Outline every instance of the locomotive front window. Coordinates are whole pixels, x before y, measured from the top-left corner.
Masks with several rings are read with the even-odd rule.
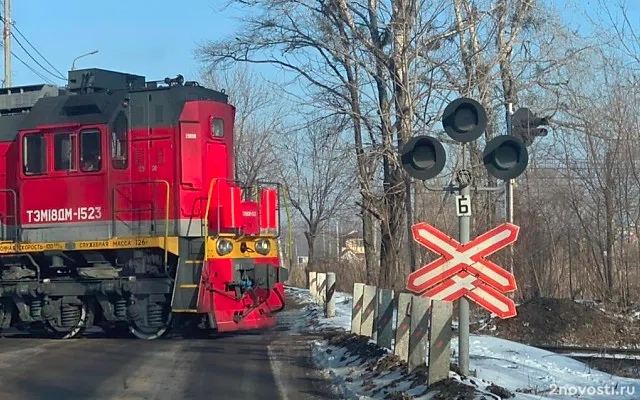
[[[81,152],[80,164],[82,172],[95,172],[101,170],[102,165],[101,154],[101,150],[100,131],[96,130],[85,130],[81,132],[80,140]]]
[[[64,171],[75,170],[75,137],[70,134],[58,134],[54,136],[54,167],[56,171]]]
[[[213,118],[211,124],[212,131],[212,135],[215,137],[223,137],[224,133],[224,120],[219,118]]]
[[[26,175],[31,175],[42,174],[46,172],[46,146],[44,136],[40,133],[34,133],[32,134],[28,134],[23,137],[23,170]]]

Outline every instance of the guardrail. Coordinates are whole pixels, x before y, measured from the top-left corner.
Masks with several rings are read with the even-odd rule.
[[[429,385],[449,378],[450,364],[450,345],[452,334],[452,324],[453,306],[451,302],[446,302],[413,295],[409,293],[395,293],[390,289],[383,289],[361,283],[354,283],[351,322],[351,333],[372,339],[381,347],[388,349],[407,364],[408,374],[421,367],[426,367],[427,383]],[[335,317],[335,305],[333,297],[335,285],[335,273],[309,272],[309,288],[313,300],[325,307],[325,317]],[[394,326],[393,312],[398,311]]]

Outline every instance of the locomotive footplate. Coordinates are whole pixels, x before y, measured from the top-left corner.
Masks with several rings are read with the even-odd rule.
[[[140,294],[138,295],[159,294],[170,294],[172,290],[172,283],[170,279],[148,278],[142,278],[131,277],[126,278],[99,280],[76,280],[72,281],[67,279],[44,279],[39,282],[34,280],[30,281],[2,281],[0,284],[0,297],[19,296],[19,297],[58,296],[69,296],[108,295],[113,294],[121,296]]]

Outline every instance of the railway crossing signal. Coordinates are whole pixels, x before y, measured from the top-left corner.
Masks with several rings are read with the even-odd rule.
[[[441,257],[409,275],[407,289],[412,292],[436,300],[454,301],[463,296],[469,298],[484,308],[502,318],[509,318],[516,315],[515,303],[503,294],[515,291],[517,287],[515,278],[512,274],[484,258],[517,241],[519,227],[508,223],[503,224],[479,236],[470,242],[463,245],[427,223],[419,223],[412,227],[413,239]]]
[[[518,227],[509,223],[493,229],[470,242],[469,238],[472,207],[471,186],[475,187],[475,192],[497,192],[501,187],[479,187],[466,167],[466,144],[478,140],[485,131],[488,122],[486,110],[475,100],[463,97],[448,104],[443,113],[442,124],[447,135],[463,145],[463,158],[462,169],[455,171],[457,185],[452,184],[442,188],[434,188],[425,183],[425,187],[430,190],[456,193],[456,214],[460,219],[459,241],[455,241],[428,224],[419,224],[413,227],[414,239],[442,257],[410,275],[407,287],[410,291],[429,297],[451,301],[460,299],[459,308],[459,364],[463,374],[469,374],[469,298],[502,318],[508,318],[516,315],[515,303],[503,294],[517,290],[514,275],[484,258],[494,252],[512,243],[517,239]],[[483,164],[489,175],[506,182],[510,188],[510,181],[523,173],[528,165],[529,159],[527,148],[537,136],[546,136],[547,130],[539,126],[549,125],[548,119],[538,117],[528,109],[522,108],[509,117],[508,135],[496,136],[486,143],[483,153]],[[409,176],[424,181],[434,178],[445,168],[446,154],[440,140],[429,136],[417,136],[408,141],[401,151],[401,163]]]
[[[533,141],[535,137],[546,136],[547,130],[537,126],[549,124],[548,118],[539,118],[527,108],[521,108],[515,112],[511,119],[511,135],[499,135],[488,141],[483,152],[483,163],[489,175],[502,180],[514,179],[523,173],[528,165],[528,152],[527,148]],[[483,106],[475,100],[469,98],[461,97],[448,104],[443,113],[442,122],[443,127],[448,136],[463,144],[472,142],[480,138],[487,125],[487,114]],[[404,168],[411,177],[421,180],[428,180],[436,177],[444,168],[446,160],[446,153],[440,141],[432,136],[421,135],[412,138],[404,145],[401,151],[401,162]]]

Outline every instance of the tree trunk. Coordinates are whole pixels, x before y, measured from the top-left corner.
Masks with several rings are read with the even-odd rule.
[[[378,281],[379,287],[398,289],[404,287],[404,282],[398,281],[401,277],[404,281],[404,275],[401,271],[399,254],[404,237],[403,232],[403,227],[405,223],[405,198],[404,181],[401,171],[390,167],[390,173],[384,178],[388,183],[385,187],[385,214],[381,226],[380,275]]]
[[[307,241],[308,249],[308,260],[306,270],[307,274],[307,276],[309,271],[311,271],[313,264],[315,260],[314,253],[314,246],[316,234],[315,233],[311,233],[307,231],[307,232],[304,233]]]
[[[363,210],[362,215],[363,238],[365,253],[365,283],[369,285],[374,284],[377,274],[378,268],[378,264],[375,241],[375,220],[373,216],[370,212]]]
[[[416,264],[416,243],[413,238],[412,228],[414,217],[414,213],[412,199],[412,190],[411,180],[407,179],[405,182],[406,188],[406,202],[407,214],[406,218],[407,226],[407,240],[408,244],[409,266],[409,272],[413,272],[417,269]]]
[[[615,213],[613,194],[614,191],[612,187],[605,187],[605,205],[606,225],[605,242],[606,255],[605,259],[607,278],[607,294],[609,299],[614,300],[616,296],[616,277],[617,275],[614,257],[614,245],[615,241],[614,222],[614,211]],[[608,179],[607,185],[612,182]]]

